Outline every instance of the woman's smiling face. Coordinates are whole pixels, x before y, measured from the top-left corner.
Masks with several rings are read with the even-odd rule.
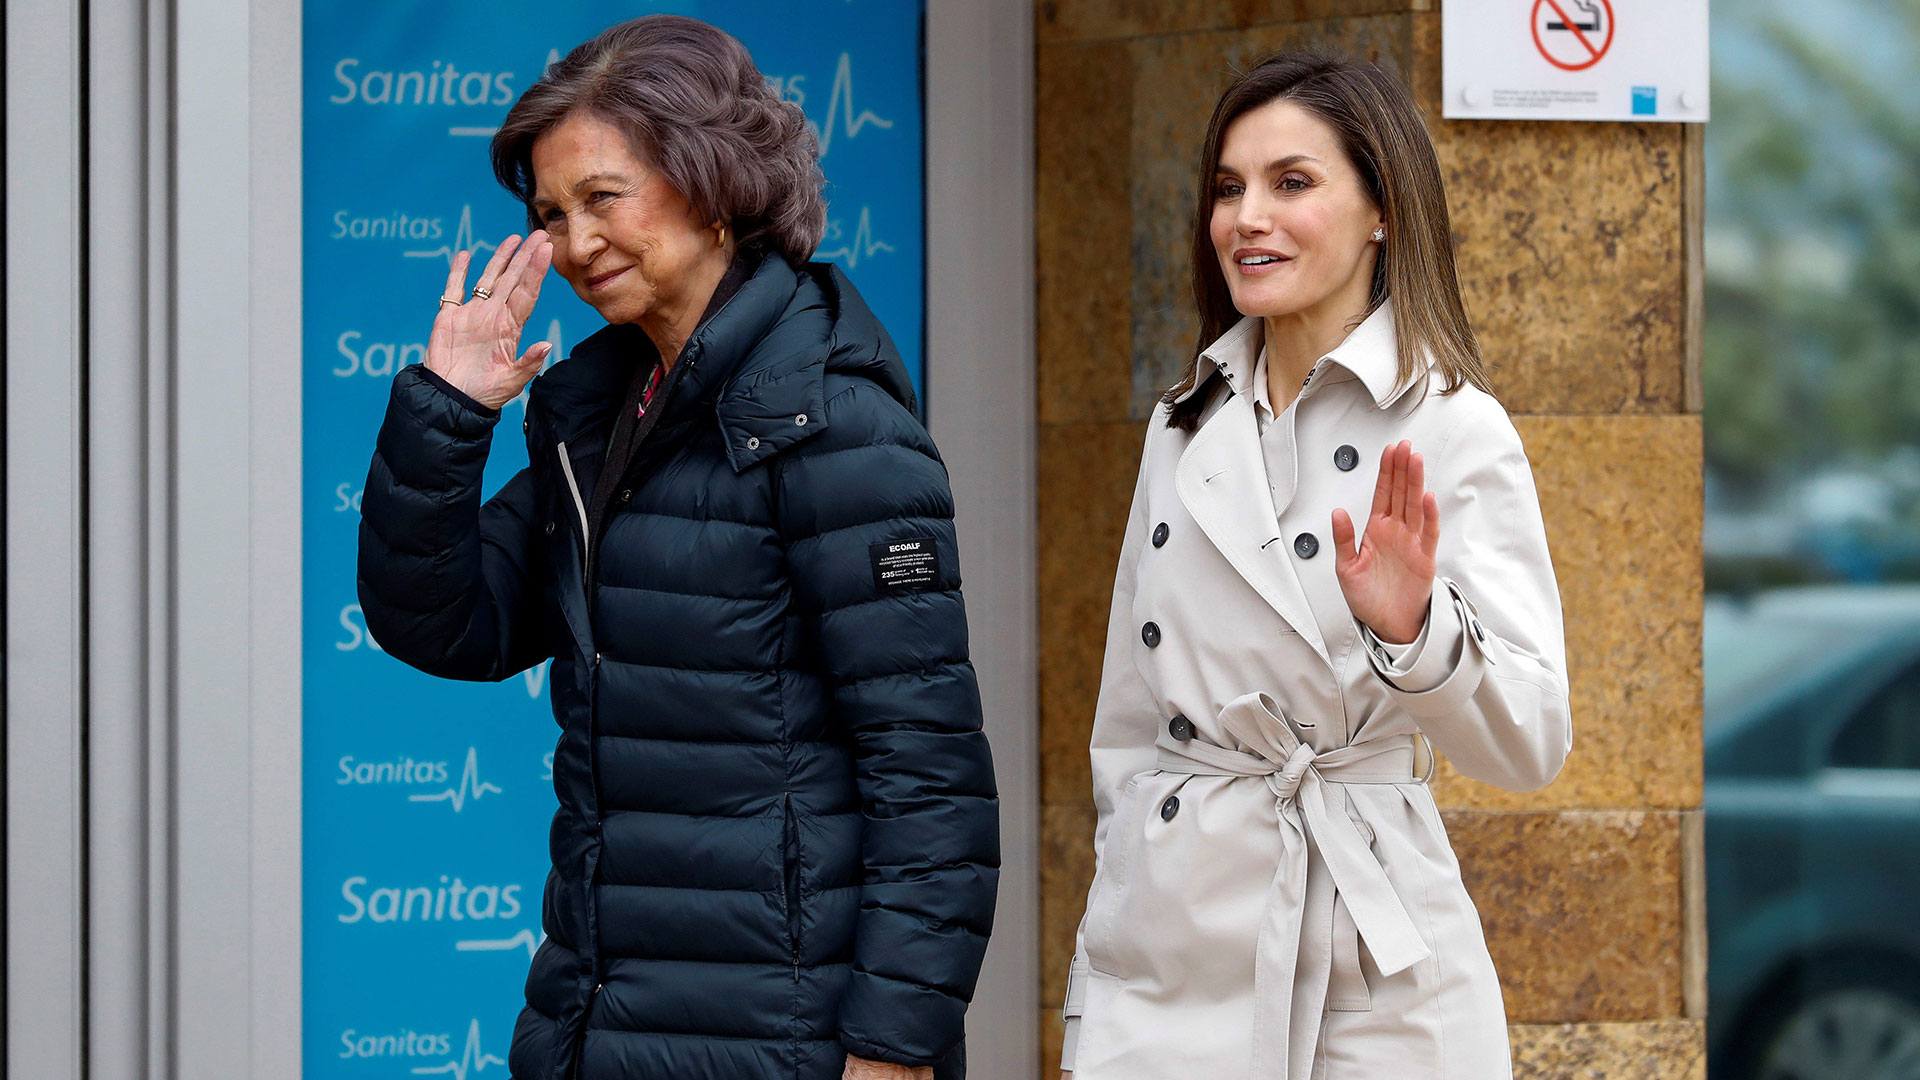
[[[623,129],[590,112],[572,113],[533,143],[531,161],[536,182],[532,203],[537,222],[552,236],[554,269],[609,323],[637,323],[649,316],[671,318],[683,302],[682,292],[703,260],[727,258],[718,245],[714,223],[700,221],[687,199],[638,153]]]
[[[1244,315],[1267,317],[1286,316],[1309,311],[1331,298],[1348,308],[1357,287],[1359,307],[1367,301],[1377,252],[1370,235],[1383,221],[1333,128],[1305,108],[1282,98],[1242,114],[1225,129],[1215,176],[1209,235],[1236,309]]]

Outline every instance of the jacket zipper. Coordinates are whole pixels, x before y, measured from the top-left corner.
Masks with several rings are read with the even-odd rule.
[[[634,437],[633,457],[621,472],[620,481],[624,482],[646,459],[647,440],[663,416],[684,371],[692,369],[698,350],[696,345],[689,345],[655,391],[647,412],[639,420],[639,428]],[[614,515],[610,506],[601,517],[597,531],[588,518],[586,505],[571,471],[570,463],[563,454],[563,464],[567,470],[567,477],[582,524],[585,570],[590,570],[599,539]],[[592,577],[587,576],[586,585],[590,605],[593,585]],[[619,467],[609,460],[604,467]]]
[[[582,585],[587,598],[589,620],[592,605],[591,542],[586,509],[567,449],[563,440],[556,445],[563,475],[579,519],[582,548]],[[590,962],[595,983],[588,997],[579,1035],[570,1048],[568,1078],[578,1075],[585,1038],[594,1008],[604,987],[600,965],[600,948],[596,933],[589,929]],[[587,747],[590,780],[596,817],[595,828],[599,832],[599,788],[596,747],[600,655],[597,651],[591,660],[592,670],[589,689]],[[595,871],[589,873],[585,886],[589,911],[593,911],[598,859],[594,858]]]
[[[587,619],[592,619],[594,580],[592,576],[592,562],[595,537],[584,500],[564,440],[556,444],[561,467],[579,521],[582,546],[582,585],[587,604]],[[589,780],[594,802],[596,832],[600,832],[600,788],[596,747],[598,700],[602,654],[596,651],[593,657],[588,706],[588,750]],[[589,996],[579,1036],[573,1045],[569,1067],[577,1075],[591,1014],[604,987],[600,944],[597,929],[589,931],[594,986]],[[664,412],[666,394],[670,393],[682,368],[691,368],[694,350],[688,349],[655,396]],[[586,883],[590,916],[597,923],[597,905],[593,898],[597,876],[598,857]],[[643,444],[659,417],[655,414],[654,424],[649,424],[638,441]],[[597,843],[605,844],[602,832]]]
[[[557,447],[561,466],[575,508],[579,517],[583,556],[583,585],[591,598],[591,547],[587,511],[570,460],[565,442],[560,442]]]
[[[801,925],[799,874],[800,870],[799,837],[797,821],[792,806],[792,792],[785,792],[782,798],[783,851],[782,886],[792,963],[797,976],[802,952],[800,939]]]

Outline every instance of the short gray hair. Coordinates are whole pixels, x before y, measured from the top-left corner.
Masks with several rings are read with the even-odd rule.
[[[640,151],[704,219],[727,222],[742,245],[763,244],[797,264],[810,258],[825,230],[825,205],[818,139],[797,105],[780,100],[739,41],[715,26],[682,16],[652,15],[617,24],[569,52],[519,98],[491,142],[491,157],[496,178],[528,208],[529,230],[539,226],[531,206],[535,184],[531,161],[534,141],[577,111],[587,111],[628,131]]]

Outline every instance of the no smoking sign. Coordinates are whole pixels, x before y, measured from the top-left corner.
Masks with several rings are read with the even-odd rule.
[[[1547,62],[1564,71],[1581,71],[1593,67],[1605,57],[1613,42],[1615,24],[1610,0],[1535,0],[1531,17],[1533,39],[1536,47]]]
[[[1447,0],[1441,5],[1442,116],[1450,120],[1560,120],[1705,123],[1709,114],[1708,0]]]

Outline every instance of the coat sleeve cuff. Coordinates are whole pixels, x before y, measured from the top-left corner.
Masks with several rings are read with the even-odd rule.
[[[465,391],[444,379],[436,370],[419,363],[420,378],[447,396],[472,413],[479,413],[484,417],[499,417],[499,409],[491,409],[469,398]]]
[[[1414,640],[1408,643],[1387,642],[1378,638],[1366,624],[1356,622],[1369,649],[1369,654],[1382,662],[1379,666],[1382,674],[1399,681],[1411,670],[1413,663],[1419,659],[1425,649],[1433,622],[1433,606],[1430,600],[1429,614],[1423,619],[1420,631]]]
[[[853,1055],[873,1061],[883,1062],[915,1068],[933,1066],[938,1059],[918,1058],[904,1055],[899,1051],[888,1047],[866,1042],[843,1032],[838,1037],[843,1048]]]
[[[1426,627],[1415,641],[1394,651],[1395,647],[1380,641],[1367,627],[1360,627],[1371,665],[1394,692],[1396,699],[1416,717],[1447,712],[1464,704],[1478,686],[1491,659],[1485,648],[1485,631],[1457,583],[1441,577],[1433,583]]]
[[[458,417],[457,426],[467,429],[477,425],[489,428],[500,418],[500,410],[483,405],[422,364],[410,364],[396,376],[396,393],[400,392],[404,379],[406,392],[417,399],[429,398],[442,405]]]
[[[1412,642],[1396,644],[1383,641],[1365,624],[1357,622],[1370,662],[1376,673],[1397,689],[1413,693],[1427,692],[1441,684],[1452,671],[1459,651],[1462,628],[1452,609],[1451,596],[1443,580],[1437,578],[1430,589],[1429,608],[1418,636]]]

